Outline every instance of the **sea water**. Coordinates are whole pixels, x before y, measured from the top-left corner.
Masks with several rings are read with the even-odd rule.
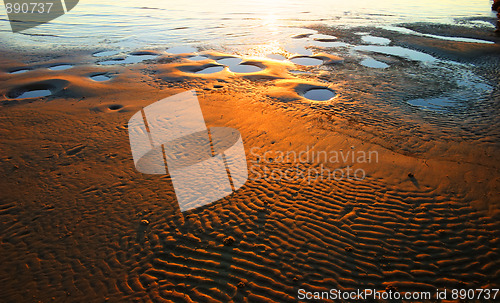
[[[118,47],[132,49],[162,45],[173,46],[199,45],[223,46],[243,49],[258,45],[283,42],[299,32],[299,28],[310,25],[347,26],[390,26],[395,24],[411,22],[427,22],[452,24],[461,18],[473,17],[477,19],[494,16],[491,10],[491,0],[433,0],[411,1],[389,0],[376,1],[360,0],[354,1],[332,0],[283,0],[267,1],[263,0],[243,1],[215,0],[173,1],[149,0],[138,1],[128,0],[113,0],[109,1],[83,0],[72,10],[63,16],[37,27],[15,34],[11,32],[9,21],[4,17],[0,19],[0,42],[5,46],[17,47],[21,46],[42,47],[99,45],[105,47]]]

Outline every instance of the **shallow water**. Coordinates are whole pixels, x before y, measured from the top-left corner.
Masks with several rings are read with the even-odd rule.
[[[196,72],[196,74],[210,74],[222,71],[225,68],[222,66],[211,66]]]
[[[118,51],[102,51],[100,52],[94,53],[93,56],[98,57],[102,57],[111,56],[115,55],[119,53]]]
[[[94,75],[90,77],[93,80],[97,82],[102,82],[107,81],[111,79],[111,77],[103,74],[98,74],[100,75]]]
[[[378,61],[372,58],[364,58],[360,63],[361,65],[372,68],[382,68],[380,69],[388,68],[389,66],[389,65],[383,62]]]
[[[234,65],[229,67],[230,71],[236,73],[252,73],[257,72],[262,70],[262,68],[253,65],[247,64],[240,64],[238,65]]]
[[[25,73],[31,70],[27,69],[19,69],[17,70],[11,71],[10,74],[20,74]]]
[[[35,98],[44,97],[48,96],[52,94],[50,90],[30,90],[32,91],[27,91],[22,94],[15,99]]]
[[[193,56],[188,58],[189,60],[194,61],[200,61],[208,59],[208,57],[204,56],[196,55],[198,56]]]
[[[75,65],[63,64],[61,65],[56,65],[49,67],[49,70],[57,71],[61,71],[69,69],[73,67]]]
[[[373,36],[369,35],[365,35],[361,37],[361,38],[363,42],[369,44],[388,45],[391,41],[391,40],[386,38]]]
[[[342,47],[346,47],[350,46],[349,44],[344,42],[338,41],[330,41],[326,42],[322,41],[317,41],[315,40],[311,42],[311,46],[312,45],[319,47],[332,48]]]
[[[146,60],[150,60],[159,57],[155,55],[130,55],[124,58],[113,59],[105,61],[99,62],[100,65],[108,65],[127,64],[133,64],[142,62]]]
[[[327,101],[331,99],[335,96],[335,93],[329,89],[321,88],[314,88],[309,90],[304,93],[304,97],[311,100],[316,101]]]
[[[389,30],[405,34],[409,34],[414,35],[426,37],[442,40],[473,43],[494,44],[494,43],[495,42],[478,39],[459,37],[453,37],[445,36],[430,34],[420,33],[407,28],[396,26],[383,26],[383,28]]]
[[[25,31],[21,34],[13,34],[7,18],[0,19],[0,41],[5,45],[24,45],[51,48],[52,44],[72,46],[80,46],[95,45],[97,40],[104,47],[135,49],[148,46],[221,45],[245,49],[252,46],[284,41],[297,33],[297,28],[313,24],[324,24],[330,26],[386,26],[399,23],[420,22],[454,23],[454,18],[494,16],[490,10],[490,1],[482,0],[434,1],[428,0],[408,2],[396,0],[377,1],[376,5],[371,1],[314,0],[310,1],[292,0],[264,1],[222,0],[177,2],[167,1],[146,0],[139,2],[131,0],[117,1],[119,0],[105,1],[89,0],[80,2],[72,11],[61,17],[48,23]]]
[[[242,60],[241,58],[224,58],[222,59],[217,60],[218,63],[223,65],[230,66],[241,64]]]
[[[397,46],[390,46],[368,45],[358,46],[354,47],[354,50],[371,52],[400,57],[403,58],[415,61],[426,62],[433,62],[437,59],[428,54],[421,52],[401,47]]]
[[[296,64],[306,66],[312,66],[319,65],[323,64],[323,60],[317,58],[307,57],[296,57],[298,58],[293,58],[289,60]]]
[[[176,47],[172,47],[166,50],[167,53],[174,54],[193,53],[197,52],[197,49],[193,47],[189,46],[174,46]]]

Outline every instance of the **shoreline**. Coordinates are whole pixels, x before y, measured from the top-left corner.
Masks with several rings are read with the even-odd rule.
[[[325,64],[319,67],[298,67],[289,62],[254,57],[242,59],[263,70],[250,73],[230,72],[231,66],[212,74],[195,74],[235,54],[199,50],[207,59],[192,61],[185,55],[148,50],[143,55],[159,55],[155,58],[131,65],[95,65],[110,59],[91,56],[96,50],[78,50],[69,56],[59,53],[6,54],[0,61],[0,124],[2,158],[0,169],[4,178],[0,190],[2,226],[0,280],[8,291],[0,296],[10,301],[97,301],[122,302],[126,300],[164,301],[287,302],[296,300],[297,288],[323,292],[333,287],[344,291],[362,288],[408,291],[433,291],[437,288],[498,288],[499,274],[500,204],[497,195],[500,182],[498,156],[498,85],[498,63],[463,55],[460,64],[478,64],[463,76],[474,80],[477,72],[497,93],[477,106],[460,116],[462,107],[443,114],[410,106],[402,100],[420,97],[415,91],[421,86],[433,92],[460,90],[445,76],[458,75],[459,67],[445,74],[442,69],[388,55],[322,50]],[[126,124],[133,114],[149,104],[187,90],[196,90],[207,127],[230,126],[241,132],[248,161],[256,161],[250,150],[258,146],[261,155],[267,151],[303,151],[312,146],[317,151],[378,151],[377,163],[355,162],[355,168],[367,172],[364,180],[250,180],[238,191],[220,201],[180,214],[169,176],[144,175],[134,170]],[[466,46],[462,43],[394,35],[390,38],[397,45],[410,45],[448,59],[456,55],[456,46],[490,55],[499,44]],[[303,93],[314,87],[327,87],[337,95],[326,103],[307,100]],[[361,66],[358,57],[367,55],[392,65],[382,71]],[[24,88],[50,89],[51,96],[15,100]],[[343,168],[347,163],[299,161],[303,169]],[[347,33],[322,27],[319,33],[334,35],[343,40]],[[284,163],[264,161],[269,169],[288,169]],[[22,74],[8,74],[13,68],[34,68]],[[100,83],[88,77],[103,74],[111,78]],[[74,64],[66,70],[51,70],[47,67]],[[429,78],[404,76],[409,72],[424,73]],[[444,84],[431,86],[433,76]],[[289,70],[299,70],[305,74],[292,74]],[[372,28],[371,35],[382,33]]]

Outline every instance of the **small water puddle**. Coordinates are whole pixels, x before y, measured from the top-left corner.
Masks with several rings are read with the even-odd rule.
[[[293,44],[285,45],[284,48],[286,51],[292,54],[296,54],[308,56],[309,55],[313,55],[313,52],[310,50],[305,48],[307,44],[307,40],[303,45]]]
[[[222,66],[210,66],[212,67],[208,67],[196,72],[196,74],[210,74],[222,71],[225,68]]]
[[[188,57],[189,60],[194,61],[200,61],[208,59],[208,57],[199,55],[196,56]]]
[[[19,69],[17,70],[11,71],[10,74],[20,74],[25,73],[31,70],[27,69]]]
[[[238,65],[230,66],[230,71],[236,73],[252,73],[257,72],[263,70],[260,67],[248,64],[240,64]]]
[[[230,58],[225,58],[217,60],[217,62],[223,65],[230,66],[235,66],[241,63],[242,61],[242,59],[240,58],[232,57]]]
[[[33,90],[24,92],[24,93],[14,99],[36,98],[45,97],[50,95],[53,93],[49,90],[43,89],[45,90]]]
[[[435,97],[437,98],[421,99],[416,99],[407,101],[408,104],[425,109],[436,111],[445,111],[444,107],[448,106],[452,106],[454,104],[448,98],[442,97]]]
[[[297,58],[293,58],[289,61],[291,61],[296,64],[306,66],[310,66],[321,65],[323,62],[323,60],[317,58],[307,57],[295,57]]]
[[[321,34],[314,34],[309,37],[315,40],[326,42],[332,41],[338,39],[336,38],[338,37],[329,35]]]
[[[304,97],[310,100],[319,101],[326,101],[332,99],[335,95],[335,94],[332,90],[324,88],[313,88],[304,93]]]
[[[107,81],[111,79],[111,77],[107,75],[103,74],[97,74],[99,75],[94,75],[90,77],[93,81],[100,82]]]
[[[198,51],[196,48],[189,46],[175,46],[177,47],[172,47],[168,49],[167,48],[167,53],[174,54],[192,53],[196,53]]]
[[[49,70],[58,71],[66,70],[71,68],[75,65],[63,64],[59,64],[61,65],[56,65],[49,67]]]
[[[104,57],[111,56],[115,55],[119,53],[118,51],[100,51],[102,52],[97,52],[92,55],[95,57]]]

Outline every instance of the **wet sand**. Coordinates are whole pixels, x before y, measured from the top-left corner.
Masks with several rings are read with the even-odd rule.
[[[407,36],[365,28],[371,35],[390,38],[395,46],[403,46],[439,58],[479,67],[476,74],[463,73],[468,80],[478,73],[493,89],[490,96],[477,104],[462,104],[442,112],[423,111],[404,102],[456,90],[449,77],[462,74],[464,68],[435,69],[400,57],[363,50],[354,53],[341,48],[318,47],[310,57],[322,61],[321,67],[294,64],[290,61],[243,56],[235,62],[236,54],[199,49],[197,53],[171,54],[164,50],[145,50],[132,53],[93,55],[99,49],[46,54],[2,52],[0,77],[1,187],[0,192],[1,248],[0,280],[4,290],[0,296],[4,302],[294,302],[299,288],[316,291],[368,289],[433,292],[438,289],[498,288],[500,279],[499,142],[498,40],[475,32],[475,38],[489,39],[497,44],[466,43]],[[254,178],[259,169],[250,172],[250,180],[235,194],[201,208],[180,214],[169,176],[144,175],[136,171],[131,156],[126,123],[140,109],[163,98],[191,89],[196,90],[207,126],[232,126],[242,133],[249,165],[257,163],[251,147],[264,151],[343,150],[377,150],[378,163],[355,163],[366,172],[365,180],[267,180]],[[321,34],[335,36],[344,43],[359,44],[360,36],[337,29],[316,28]],[[309,91],[320,87],[336,93],[334,99],[313,102],[303,96]],[[338,168],[339,164],[314,161],[299,164],[303,169]],[[365,55],[388,65],[387,69],[370,68],[358,64]],[[296,164],[265,161],[270,168],[285,169]],[[18,98],[29,91],[49,95],[41,98]],[[308,57],[302,54],[280,53],[288,59]],[[407,76],[410,72],[427,77]]]

